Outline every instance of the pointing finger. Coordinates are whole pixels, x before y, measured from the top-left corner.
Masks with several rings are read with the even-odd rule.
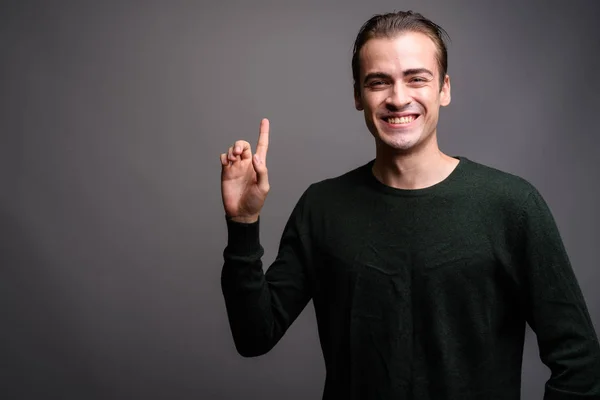
[[[259,157],[263,164],[266,160],[267,153],[269,142],[269,134],[270,124],[268,119],[265,118],[261,120],[258,142],[256,150],[256,153]]]

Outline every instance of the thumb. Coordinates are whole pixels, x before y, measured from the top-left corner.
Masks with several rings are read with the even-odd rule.
[[[258,154],[255,154],[252,159],[254,169],[257,175],[257,182],[259,189],[266,193],[269,191],[268,172],[265,162],[260,157]]]

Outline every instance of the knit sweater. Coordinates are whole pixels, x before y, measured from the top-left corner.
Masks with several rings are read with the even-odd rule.
[[[247,357],[259,356],[272,349],[312,298],[326,370],[323,399],[398,399],[515,400],[520,398],[523,347],[526,322],[536,334],[541,360],[552,371],[545,387],[545,400],[600,399],[600,348],[595,330],[551,211],[537,189],[524,179],[458,156],[459,164],[444,181],[424,189],[407,190],[388,187],[372,176],[372,161],[341,176],[314,183],[302,194],[284,229],[276,259],[264,273],[261,258],[264,252],[259,240],[259,222],[247,224],[227,220],[228,240],[220,279],[234,342],[239,353]]]

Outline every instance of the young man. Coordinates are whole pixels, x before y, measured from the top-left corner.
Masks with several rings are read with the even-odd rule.
[[[401,12],[375,16],[363,25],[356,40],[353,64],[356,108],[364,113],[366,124],[376,143],[376,159],[341,176],[310,185],[297,203],[283,232],[277,258],[264,274],[261,265],[263,250],[259,242],[259,214],[269,189],[266,162],[269,128],[268,120],[262,120],[255,156],[247,142],[238,140],[222,157],[222,193],[228,228],[228,244],[224,252],[222,287],[234,340],[240,355],[251,357],[267,353],[278,341],[309,301],[313,299],[327,372],[323,399],[519,399],[525,323],[529,323],[537,335],[541,359],[553,372],[546,386],[545,399],[600,399],[600,350],[595,330],[552,215],[538,191],[525,180],[460,157],[450,157],[439,150],[436,135],[439,107],[448,105],[452,97],[442,28],[417,13]]]

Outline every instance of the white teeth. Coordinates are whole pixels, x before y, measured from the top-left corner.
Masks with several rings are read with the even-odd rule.
[[[415,119],[415,116],[413,115],[409,115],[411,116],[405,116],[398,118],[388,118],[388,122],[392,124],[407,124],[411,122]]]

